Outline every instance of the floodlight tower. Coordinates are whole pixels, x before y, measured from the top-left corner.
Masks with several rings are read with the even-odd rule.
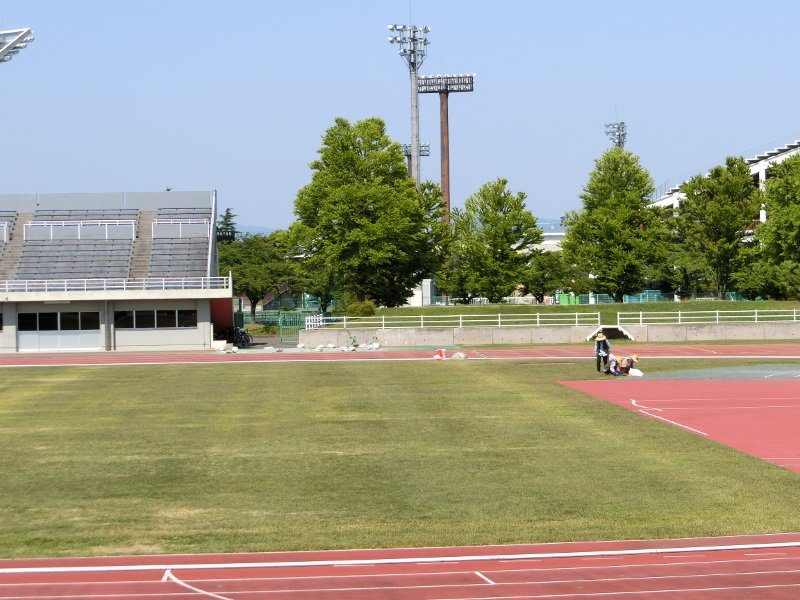
[[[21,29],[0,31],[0,62],[8,62],[31,42],[34,40],[31,29]]]
[[[449,223],[450,211],[450,188],[449,165],[449,119],[448,98],[450,92],[474,92],[474,74],[464,74],[462,75],[446,75],[424,76],[419,77],[418,84],[419,93],[439,93],[440,103],[440,134],[441,150],[440,154],[441,166],[441,178],[442,196],[445,206],[444,221]]]
[[[616,147],[624,148],[626,140],[626,124],[623,122],[615,122],[613,123],[606,123],[605,128],[606,134]]]
[[[411,177],[419,184],[420,180],[419,159],[420,155],[419,144],[419,129],[418,84],[418,71],[424,60],[428,43],[426,36],[430,29],[427,25],[420,27],[394,24],[388,26],[388,29],[396,34],[387,38],[389,42],[400,46],[399,54],[407,64],[410,72],[411,94]]]
[[[408,166],[408,171],[410,175],[411,172],[411,159],[412,153],[410,144],[403,144],[402,147],[403,152],[406,157]],[[419,156],[430,156],[430,143],[421,143],[419,146]]]

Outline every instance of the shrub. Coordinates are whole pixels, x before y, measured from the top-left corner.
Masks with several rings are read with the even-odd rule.
[[[376,306],[374,302],[370,300],[366,300],[362,302],[355,302],[348,304],[345,308],[347,316],[362,317],[374,316],[376,312]]]

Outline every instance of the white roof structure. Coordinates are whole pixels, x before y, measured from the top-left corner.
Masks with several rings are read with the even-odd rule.
[[[18,29],[10,30],[0,31],[0,62],[7,62],[21,50],[27,47],[28,43],[32,42],[34,38],[30,29]]]
[[[769,176],[768,171],[771,165],[782,162],[791,156],[800,153],[800,139],[793,142],[755,156],[745,160],[748,164],[755,183],[758,185],[763,186]],[[656,206],[678,208],[685,195],[680,190],[680,186],[676,186],[671,188],[652,203]]]

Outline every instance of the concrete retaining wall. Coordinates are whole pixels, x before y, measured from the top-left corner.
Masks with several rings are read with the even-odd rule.
[[[450,347],[457,346],[555,344],[583,343],[598,330],[596,326],[542,326],[538,327],[474,327],[454,328],[446,327],[381,329],[377,328],[319,329],[299,331],[299,341],[307,347],[332,344],[337,347],[347,345],[352,337],[359,343],[370,343],[376,339],[384,347]],[[800,323],[790,322],[772,323],[710,324],[625,326],[624,330],[637,342],[664,342],[774,340],[800,339]],[[605,326],[607,330],[616,326]]]
[[[637,341],[646,342],[671,342],[716,341],[767,340],[787,340],[800,339],[800,322],[772,322],[767,323],[707,324],[673,325],[625,326],[625,330]]]

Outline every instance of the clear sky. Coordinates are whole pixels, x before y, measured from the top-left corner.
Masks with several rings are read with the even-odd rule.
[[[0,29],[32,28],[37,40],[0,69],[0,193],[218,190],[220,210],[231,207],[242,227],[286,228],[294,219],[293,204],[297,191],[309,182],[323,133],[340,116],[354,122],[374,115],[383,119],[393,140],[410,143],[409,73],[395,46],[388,44],[388,23],[430,26],[428,53],[420,74],[476,73],[476,91],[449,96],[452,204],[459,206],[484,183],[503,177],[513,192],[526,192],[528,208],[539,218],[555,218],[582,205],[579,196],[596,160],[609,146],[604,124],[624,120],[629,134],[626,148],[638,155],[658,186],[675,185],[735,155],[749,156],[800,139],[800,79],[796,71],[800,1],[749,2],[744,0],[547,0],[129,0],[0,0]],[[431,143],[431,156],[421,158],[421,178],[439,181],[439,103],[437,94],[420,95],[421,141]]]

